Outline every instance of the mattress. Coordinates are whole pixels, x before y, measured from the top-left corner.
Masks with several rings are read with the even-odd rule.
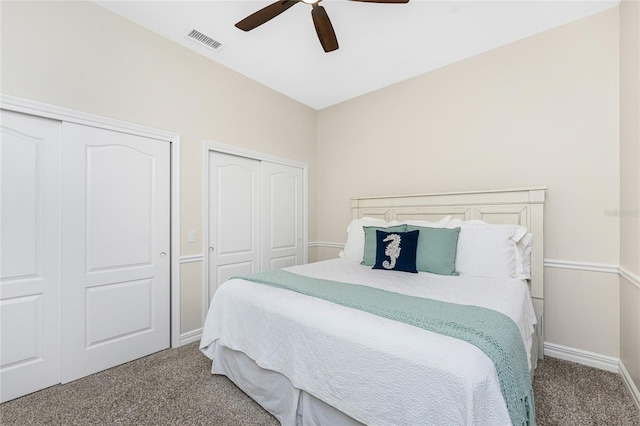
[[[303,395],[308,395],[360,422],[368,424],[449,424],[508,425],[510,421],[494,365],[481,350],[467,342],[293,292],[234,278],[221,286],[212,301],[204,326],[201,350],[215,362],[211,371],[232,376],[233,367],[216,366],[215,353],[223,348],[242,353],[259,368],[283,376],[295,391],[288,405],[297,408],[278,420],[285,424],[293,424]],[[517,325],[527,352],[531,352],[535,316],[526,282],[512,279],[440,276],[426,273],[414,274],[371,269],[345,258],[287,268],[290,272],[322,279],[354,283],[409,295],[493,309],[510,317]]]

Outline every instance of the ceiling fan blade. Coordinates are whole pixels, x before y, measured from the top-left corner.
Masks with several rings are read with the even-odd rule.
[[[396,3],[397,4],[407,3],[410,1],[408,0],[351,0],[354,1],[364,2],[379,3],[385,3],[392,4]]]
[[[318,5],[314,2],[311,13],[317,34],[321,44],[325,52],[330,52],[338,49],[338,42],[333,27],[324,7]]]
[[[261,25],[282,13],[300,1],[301,0],[279,0],[248,16],[234,25],[243,31],[249,31]]]

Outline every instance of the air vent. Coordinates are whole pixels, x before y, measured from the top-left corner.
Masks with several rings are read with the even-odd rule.
[[[191,27],[185,34],[186,37],[191,39],[215,51],[221,50],[224,46],[222,43]]]

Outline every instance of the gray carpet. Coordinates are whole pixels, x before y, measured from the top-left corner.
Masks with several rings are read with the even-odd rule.
[[[538,363],[534,378],[534,394],[536,405],[536,420],[539,425],[619,425],[640,426],[640,413],[637,409],[621,377],[617,374],[553,358],[547,357]]]
[[[242,392],[225,377],[210,375],[210,361],[198,351],[197,344],[193,343],[182,348],[167,350],[64,385],[58,385],[0,405],[0,424],[5,425],[85,425],[98,424],[121,425],[278,425],[277,421]],[[640,425],[640,416],[618,375],[547,357],[539,364],[534,381],[538,425]]]

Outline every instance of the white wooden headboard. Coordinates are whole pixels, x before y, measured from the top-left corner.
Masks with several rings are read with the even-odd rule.
[[[465,220],[479,219],[489,223],[506,224],[516,224],[524,226],[533,234],[533,240],[531,256],[531,277],[530,288],[538,323],[536,331],[538,338],[538,357],[542,358],[543,343],[544,282],[543,250],[544,246],[544,204],[546,186],[535,188],[444,193],[412,195],[358,197],[351,200],[352,218],[373,217],[384,219],[388,221],[414,219],[434,221],[448,215]]]

